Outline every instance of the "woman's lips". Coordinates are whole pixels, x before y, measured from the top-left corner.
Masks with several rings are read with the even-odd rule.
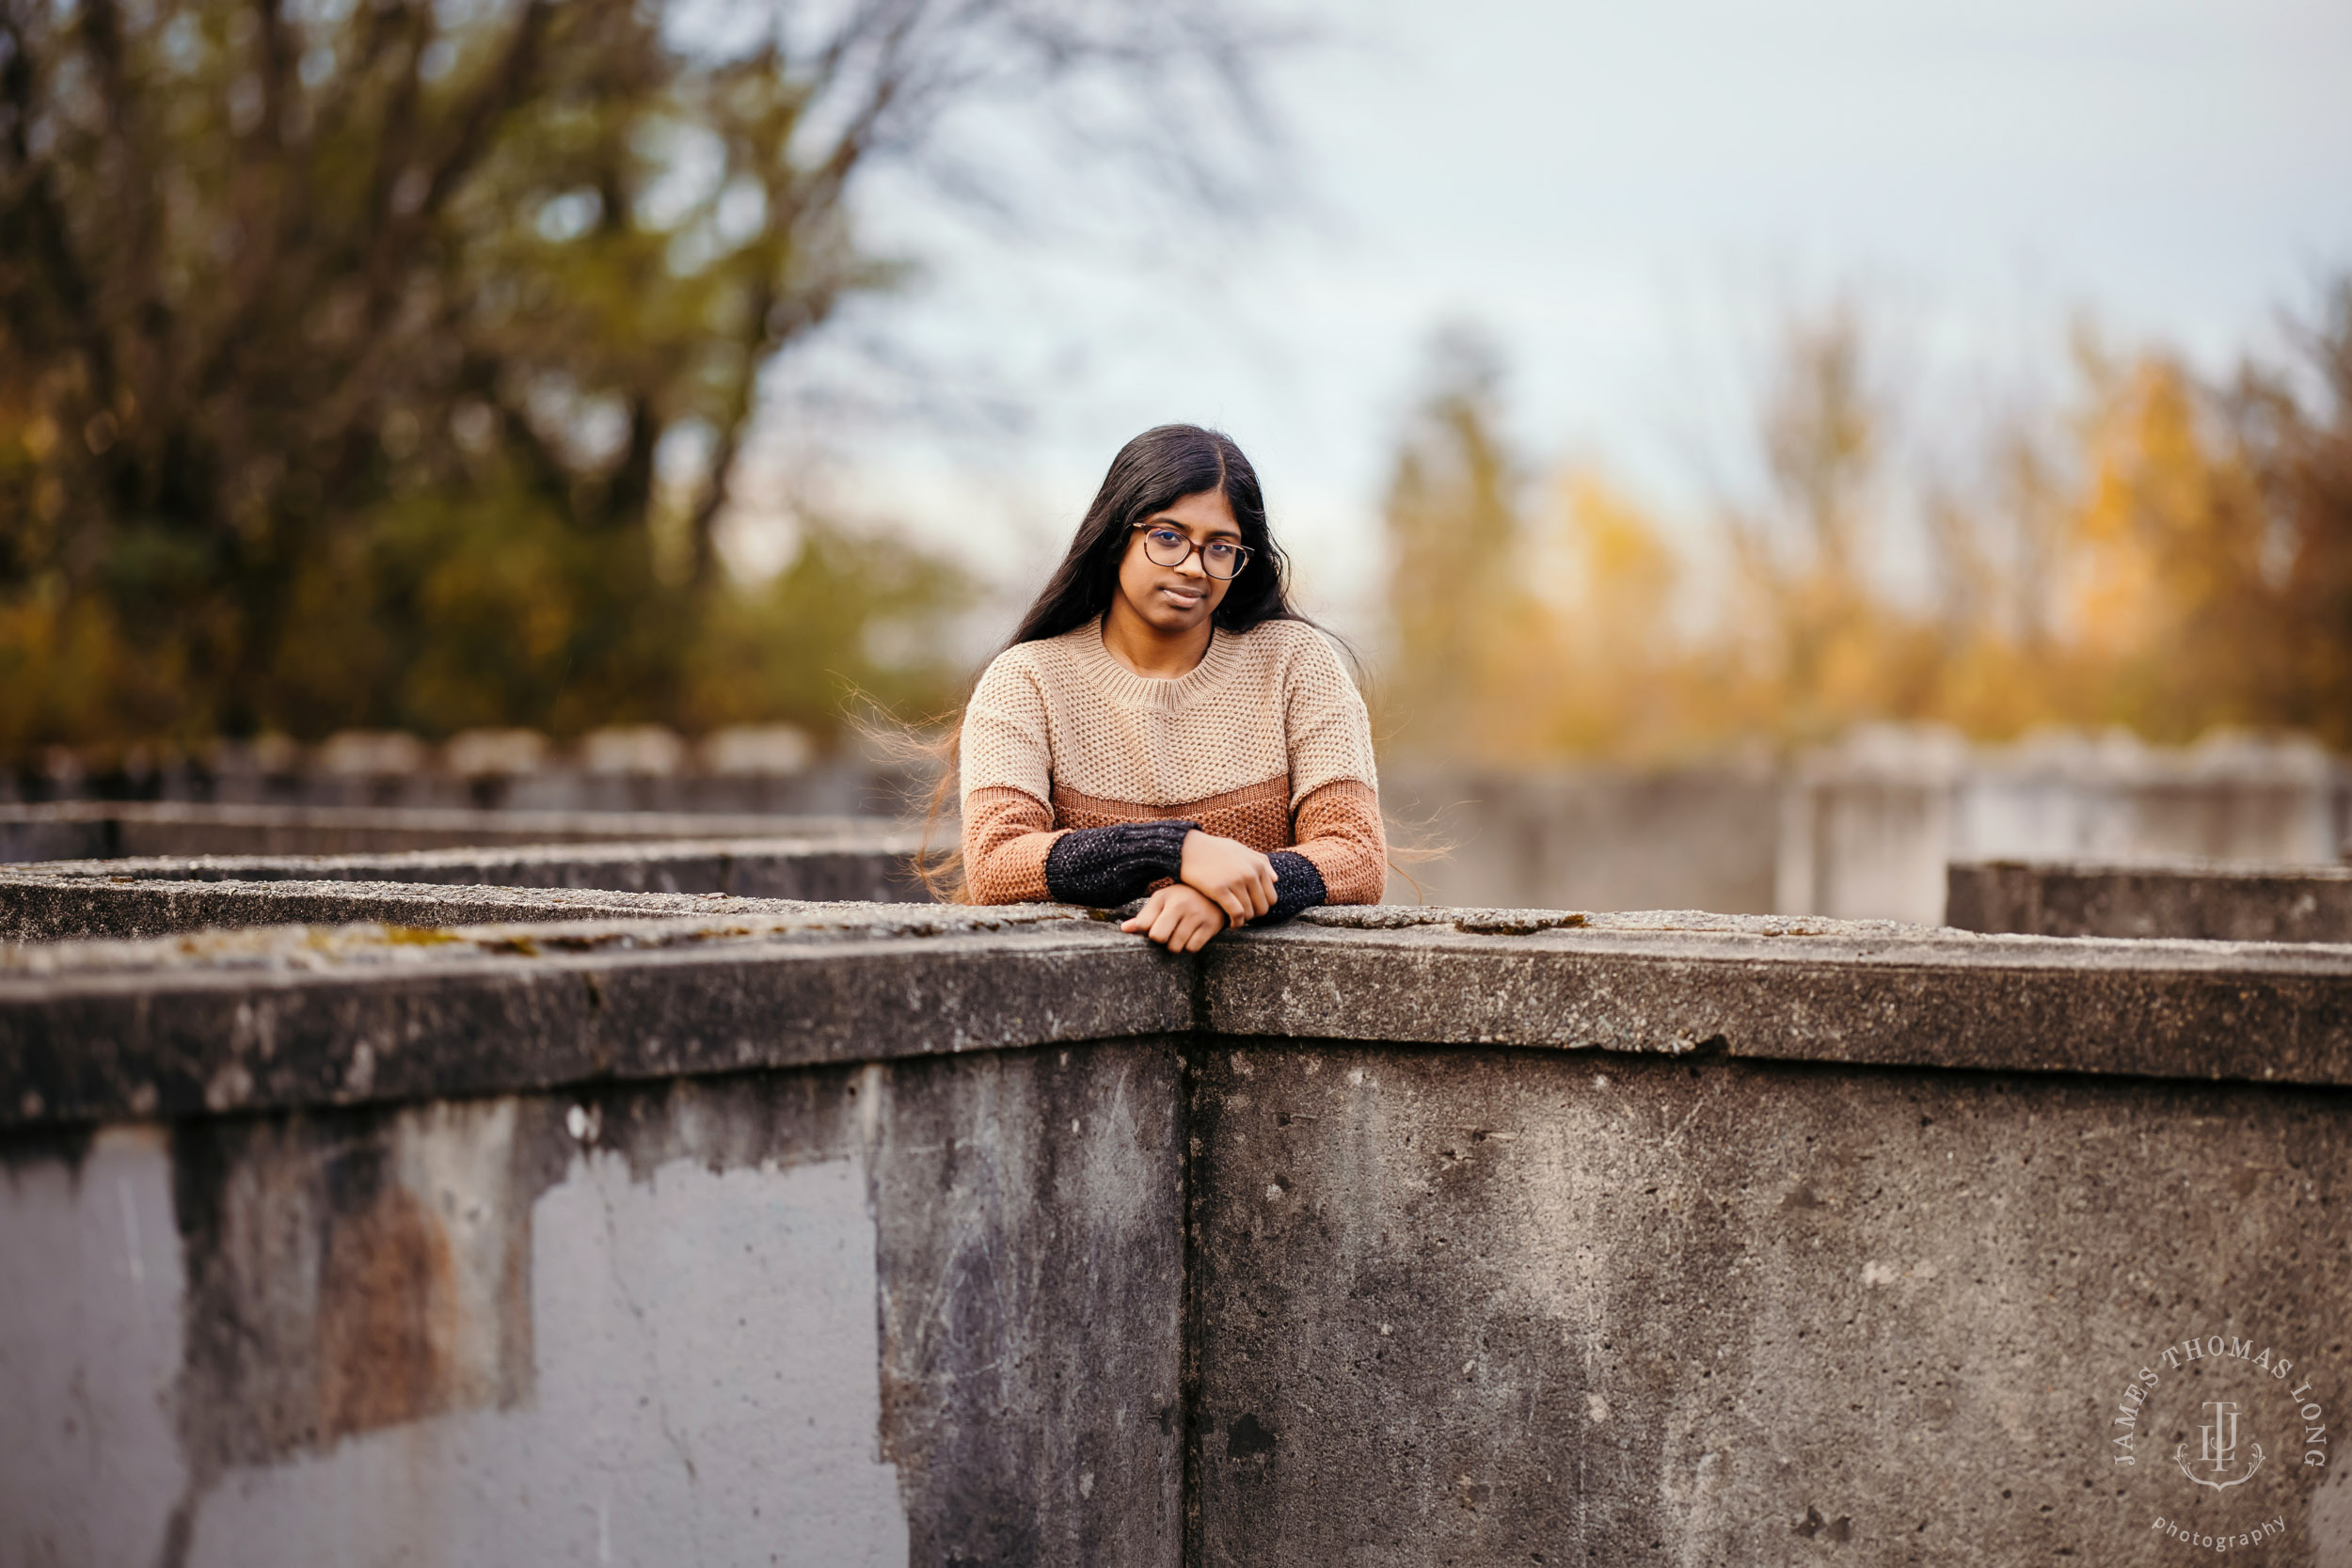
[[[1200,603],[1205,596],[1205,593],[1163,585],[1159,591],[1180,606],[1188,609]]]

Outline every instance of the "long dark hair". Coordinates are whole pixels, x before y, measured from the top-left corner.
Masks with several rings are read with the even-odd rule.
[[[1263,494],[1253,467],[1229,436],[1195,425],[1171,424],[1153,428],[1129,441],[1115,456],[1064,557],[1021,620],[1005,647],[1057,636],[1104,616],[1111,605],[1133,524],[1146,520],[1185,497],[1216,489],[1225,497],[1250,555],[1213,615],[1214,626],[1236,635],[1274,619],[1307,620],[1288,603],[1289,562],[1268,528]],[[931,837],[957,785],[960,724],[949,721],[937,741],[916,745],[924,760],[938,770],[913,869],[933,896],[960,903],[966,894],[960,847],[934,854]]]
[[[1302,619],[1288,603],[1289,562],[1270,531],[1259,481],[1250,463],[1229,436],[1186,423],[1157,426],[1130,440],[1115,456],[1064,557],[1023,618],[1006,646],[1056,637],[1105,615],[1112,602],[1133,527],[1186,497],[1216,489],[1226,498],[1250,556],[1213,615],[1217,629],[1237,634],[1274,619]]]

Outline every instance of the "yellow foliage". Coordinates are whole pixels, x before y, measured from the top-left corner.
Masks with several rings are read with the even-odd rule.
[[[1709,580],[1678,555],[1660,519],[1587,466],[1555,476],[1535,516],[1523,515],[1487,401],[1444,385],[1408,440],[1391,499],[1397,665],[1386,723],[1406,747],[1504,760],[1565,754],[1651,763],[1756,739],[1796,745],[1870,721],[1937,721],[1989,739],[2048,724],[2126,725],[2155,740],[2185,741],[2214,726],[2303,727],[2337,747],[2352,746],[2352,283],[2315,342],[2333,408],[2307,410],[2279,380],[2249,371],[2233,390],[2208,388],[2162,353],[2116,366],[2088,361],[2085,408],[2062,431],[2012,430],[1999,436],[1981,467],[1999,481],[1989,503],[1939,496],[1930,511],[1937,585],[1929,604],[1906,603],[1871,577],[1867,546],[1889,527],[1873,472],[1884,418],[1870,400],[1856,319],[1843,312],[1795,328],[1758,433],[1774,488],[1760,507],[1721,515],[1710,533],[1730,570]],[[1489,558],[1432,564],[1430,542],[1475,540]]]

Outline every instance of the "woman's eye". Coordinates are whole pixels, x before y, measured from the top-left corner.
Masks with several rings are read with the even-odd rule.
[[[1175,547],[1186,542],[1182,535],[1172,531],[1165,530],[1157,530],[1151,532],[1149,537],[1152,542],[1164,547]]]
[[[1232,561],[1234,555],[1234,546],[1222,543],[1214,543],[1207,546],[1204,552],[1208,559],[1223,563]]]

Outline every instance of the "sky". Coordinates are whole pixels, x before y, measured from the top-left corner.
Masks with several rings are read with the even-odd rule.
[[[964,554],[1018,606],[1051,565],[1120,444],[1148,425],[1182,419],[1222,426],[1252,455],[1309,608],[1352,632],[1369,627],[1380,582],[1379,501],[1432,334],[1446,323],[1476,324],[1502,353],[1510,432],[1533,463],[1589,462],[1667,511],[1688,515],[1754,482],[1743,436],[1775,322],[1843,293],[1859,300],[1886,345],[1899,404],[1922,447],[1993,400],[2047,393],[2062,379],[2068,325],[2088,320],[2114,345],[2167,344],[2217,372],[2247,352],[2280,354],[2282,314],[2313,306],[2322,278],[2352,267],[2352,10],[2343,0],[1646,0],[1640,5],[1477,0],[1329,0],[1286,10],[1318,36],[1263,67],[1282,141],[1262,163],[1278,198],[1254,224],[1166,223],[1073,239],[1098,183],[1043,158],[1016,180],[1036,219],[1018,233],[956,214],[915,178],[878,180],[860,198],[868,237],[922,262],[910,289],[856,309],[787,372],[747,493],[739,558],[760,562],[765,512],[790,486]]]

